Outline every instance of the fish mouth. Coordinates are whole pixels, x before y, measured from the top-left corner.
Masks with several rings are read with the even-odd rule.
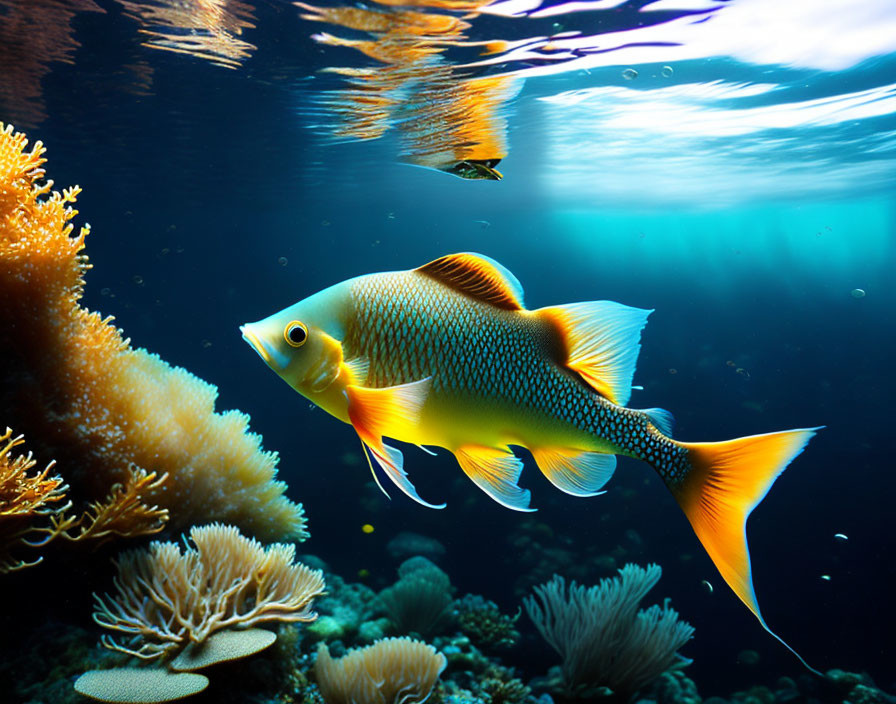
[[[251,328],[252,324],[244,324],[239,327],[243,339],[249,344],[268,366],[277,371],[285,368],[288,360],[284,360],[283,355],[264,342]]]

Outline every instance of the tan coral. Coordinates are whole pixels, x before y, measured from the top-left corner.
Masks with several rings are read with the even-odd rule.
[[[143,487],[143,500],[169,510],[172,528],[216,520],[232,523],[264,539],[306,538],[303,508],[284,497],[285,484],[275,480],[278,455],[261,450],[260,437],[248,431],[248,417],[236,411],[215,413],[217,388],[143,350],[133,349],[110,319],[79,305],[88,263],[82,252],[88,226],[75,233],[72,223],[79,187],[56,192],[51,181],[44,181],[44,148],[39,141],[29,150],[26,137],[0,124],[0,346],[4,351],[4,364],[0,369],[0,414],[26,432],[36,452],[58,459],[66,481],[88,500],[105,498],[114,484],[127,485],[135,472],[169,474],[164,488],[151,481]]]
[[[323,573],[294,562],[295,548],[290,544],[275,544],[264,548],[256,541],[243,536],[232,526],[215,524],[191,529],[190,537],[195,547],[188,546],[183,553],[177,543],[153,541],[147,550],[130,550],[119,557],[115,597],[96,596],[95,621],[105,628],[126,634],[128,640],[120,642],[108,634],[102,638],[105,646],[143,659],[171,656],[191,644],[201,644],[213,634],[230,629],[246,629],[264,622],[310,622],[318,616],[311,609],[312,600],[324,592]]]
[[[420,704],[428,698],[446,664],[445,656],[423,642],[404,637],[382,639],[370,646],[350,652],[338,660],[331,658],[326,644],[321,644],[318,649],[315,673],[325,704]]]

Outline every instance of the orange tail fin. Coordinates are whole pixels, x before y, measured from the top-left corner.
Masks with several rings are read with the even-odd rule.
[[[806,667],[815,672],[798,653],[771,630],[762,617],[753,587],[749,552],[746,533],[746,519],[764,497],[774,481],[801,451],[819,428],[784,431],[745,437],[723,442],[697,443],[681,443],[688,451],[688,458],[691,468],[679,483],[670,487],[705,549],[726,582],[753,613],[766,630],[792,652]]]

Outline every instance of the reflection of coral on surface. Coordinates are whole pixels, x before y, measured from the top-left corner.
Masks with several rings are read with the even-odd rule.
[[[619,571],[620,577],[601,580],[599,585],[587,588],[572,582],[568,588],[564,579],[556,575],[550,583],[535,587],[535,595],[523,600],[526,610],[542,636],[563,658],[562,668],[565,690],[572,693],[584,693],[603,687],[622,695],[631,695],[667,671],[690,663],[675,652],[692,637],[693,627],[678,619],[678,614],[666,604],[661,608],[655,605],[646,610],[638,610],[640,602],[661,577],[661,568],[653,563],[645,569],[630,563]]]
[[[446,657],[427,644],[408,638],[387,638],[367,647],[352,651],[338,660],[332,659],[326,645],[321,644],[318,649],[315,673],[322,694],[327,704],[420,704],[428,698],[446,664]]]
[[[5,117],[30,126],[40,123],[46,116],[41,82],[50,71],[53,63],[72,63],[74,53],[79,45],[74,37],[73,18],[83,12],[104,12],[101,8],[91,0],[0,0],[0,112]]]
[[[114,484],[105,500],[92,503],[81,517],[70,515],[71,502],[59,505],[66,497],[67,487],[60,476],[49,474],[55,463],[51,462],[41,473],[27,474],[36,463],[29,454],[12,458],[9,451],[24,442],[22,435],[11,439],[12,431],[8,429],[0,438],[5,444],[0,450],[0,574],[39,564],[43,557],[27,560],[13,556],[14,552],[43,547],[56,538],[63,538],[70,541],[101,540],[115,535],[127,537],[156,533],[163,528],[168,515],[166,510],[144,504],[141,498],[145,492],[161,487],[167,475],[157,480],[155,473],[148,474],[143,470],[132,470],[126,484]]]
[[[115,483],[127,487],[154,471],[169,473],[164,486],[152,481],[142,484],[143,499],[169,509],[172,528],[210,520],[227,521],[266,539],[306,537],[302,507],[283,497],[285,485],[275,480],[277,455],[260,449],[260,437],[247,431],[248,417],[236,411],[214,413],[217,388],[143,350],[134,350],[110,321],[79,306],[87,260],[81,253],[88,227],[73,235],[74,203],[80,188],[52,192],[52,182],[43,182],[44,147],[38,142],[26,152],[27,138],[0,124],[0,345],[5,357],[0,376],[0,416],[26,433],[35,451],[56,458],[67,482],[85,500],[104,498]]]
[[[265,622],[310,622],[316,618],[310,602],[324,591],[323,573],[294,562],[295,548],[290,544],[274,544],[265,548],[257,541],[243,537],[235,527],[215,524],[191,529],[190,538],[195,547],[187,546],[183,553],[177,543],[153,541],[148,550],[126,551],[118,560],[117,594],[113,597],[96,597],[95,621],[103,627],[126,634],[128,640],[122,644],[107,634],[102,641],[106,647],[145,659],[172,655],[190,644],[200,645],[213,634],[226,630],[245,629]]]

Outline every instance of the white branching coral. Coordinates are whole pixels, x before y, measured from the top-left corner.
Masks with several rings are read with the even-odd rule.
[[[323,593],[325,586],[322,573],[295,562],[295,547],[290,544],[274,544],[265,548],[258,541],[242,536],[235,527],[214,524],[193,528],[184,550],[176,543],[155,541],[147,549],[126,551],[117,561],[116,595],[95,595],[96,607],[93,618],[102,627],[125,634],[123,643],[106,633],[101,640],[106,647],[144,659],[173,656],[188,645],[204,643],[212,634],[230,629],[246,629],[264,622],[311,622],[318,616],[311,609],[311,600]]]

